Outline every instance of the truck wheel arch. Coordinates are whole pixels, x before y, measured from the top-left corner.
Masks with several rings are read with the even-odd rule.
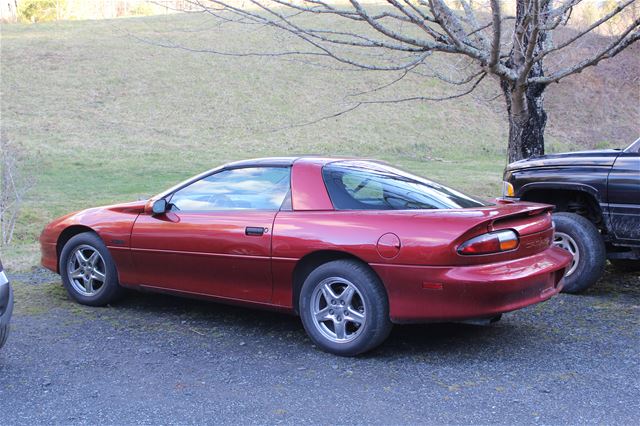
[[[535,185],[531,184],[523,187],[520,192],[520,199],[524,201],[540,202],[555,205],[555,212],[564,212],[575,213],[585,217],[595,224],[600,229],[606,231],[608,228],[606,221],[606,215],[604,215],[600,204],[600,196],[597,190],[591,186],[580,184],[551,184]]]

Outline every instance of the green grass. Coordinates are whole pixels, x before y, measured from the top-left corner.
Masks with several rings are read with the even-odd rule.
[[[37,238],[43,226],[56,216],[85,207],[148,197],[191,175],[232,160],[259,156],[310,154],[364,156],[380,158],[480,196],[498,196],[502,171],[506,162],[507,121],[500,99],[489,103],[472,98],[438,103],[410,103],[367,106],[342,116],[310,125],[296,126],[344,109],[351,101],[344,95],[368,89],[392,80],[397,75],[335,70],[306,64],[298,60],[257,57],[235,58],[159,47],[140,42],[131,35],[227,51],[264,51],[300,47],[295,41],[263,28],[214,26],[202,15],[172,15],[118,20],[63,22],[29,25],[2,25],[1,30],[1,130],[27,152],[25,171],[35,177],[36,185],[29,193],[16,232],[16,243],[0,253],[8,268],[25,269],[37,264]],[[443,93],[448,89],[437,81],[411,78],[378,96],[398,97],[420,93]],[[550,102],[548,144],[553,150],[585,146],[566,138],[563,127],[551,118],[563,104]],[[479,94],[495,94],[496,82],[488,82]],[[581,115],[581,126],[570,123],[571,130],[589,125]],[[633,102],[632,91],[625,95]]]

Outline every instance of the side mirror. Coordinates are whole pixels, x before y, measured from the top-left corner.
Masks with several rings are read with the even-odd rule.
[[[155,215],[164,214],[167,210],[168,204],[166,200],[167,199],[162,198],[155,201],[154,202],[152,206],[152,213]]]

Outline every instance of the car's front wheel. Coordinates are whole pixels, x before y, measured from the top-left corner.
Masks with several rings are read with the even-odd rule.
[[[88,232],[73,236],[63,247],[60,257],[59,270],[65,287],[70,296],[81,304],[93,306],[103,306],[113,302],[120,298],[124,290],[119,286],[116,266],[106,246],[96,234]]]
[[[351,260],[337,260],[323,264],[310,273],[304,282],[300,293],[299,310],[305,330],[315,344],[325,351],[341,356],[354,356],[370,350],[381,344],[388,336],[392,327],[389,317],[388,299],[383,285],[375,273],[365,264]]]
[[[554,245],[564,249],[573,255],[573,259],[566,272],[564,278],[565,282],[563,292],[572,293],[578,293],[585,290],[595,283],[603,275],[606,256],[605,246],[602,237],[593,223],[578,214],[562,212],[553,214],[555,228]]]
[[[6,325],[0,325],[0,347],[1,349],[4,345],[8,337],[9,331],[9,326],[8,324]]]

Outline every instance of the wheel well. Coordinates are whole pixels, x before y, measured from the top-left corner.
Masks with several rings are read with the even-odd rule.
[[[292,305],[296,313],[299,311],[298,306],[300,292],[303,284],[307,276],[315,269],[323,264],[340,259],[354,260],[369,266],[368,264],[361,259],[348,253],[334,250],[321,250],[306,255],[297,262],[293,272],[293,278]]]
[[[601,229],[605,229],[603,221],[602,212],[599,204],[595,198],[590,194],[582,191],[553,189],[545,188],[547,189],[534,189],[526,192],[521,198],[521,200],[551,204],[555,206],[554,212],[566,212],[579,214],[592,222]]]
[[[59,270],[59,264],[61,252],[66,243],[74,236],[86,232],[95,232],[94,230],[86,226],[80,225],[72,225],[62,231],[58,239],[56,246],[57,260],[56,265]]]

